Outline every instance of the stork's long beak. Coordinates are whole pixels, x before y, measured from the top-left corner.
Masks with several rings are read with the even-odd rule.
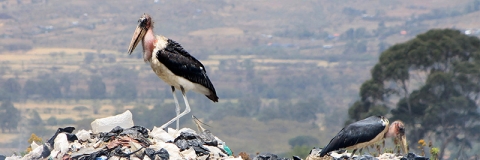
[[[147,28],[143,27],[141,21],[139,21],[139,22],[132,38],[131,42],[129,46],[128,53],[131,54],[132,54],[133,50],[135,49],[139,42],[143,40],[143,38],[145,35],[147,31]]]

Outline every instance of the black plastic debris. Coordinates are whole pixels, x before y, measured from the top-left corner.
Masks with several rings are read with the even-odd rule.
[[[419,156],[413,153],[408,153],[408,154],[401,158],[400,160],[428,160],[430,159],[422,156]]]
[[[255,160],[301,160],[301,158],[297,156],[293,156],[292,159],[288,158],[278,158],[278,156],[274,154],[270,153],[263,153],[259,154],[252,159]]]
[[[253,160],[276,160],[278,159],[277,155],[269,153],[262,153],[258,155],[253,158]]]
[[[128,153],[123,152],[122,148],[121,146],[117,146],[116,149],[115,147],[111,153],[113,156],[124,157],[129,157],[134,154],[142,150],[143,148],[138,149],[132,152]]]
[[[148,140],[149,134],[148,136],[149,130],[142,126],[134,126],[130,128],[125,129],[118,126],[114,128],[109,132],[108,133],[102,132],[98,134],[99,138],[103,140],[104,142],[108,142],[114,139],[119,136],[125,136],[127,135],[132,138],[139,141],[142,145],[142,146],[146,147],[150,145],[150,143]]]
[[[301,158],[297,156],[293,156],[293,160],[303,160]]]
[[[69,136],[69,134],[70,134],[76,129],[73,127],[67,127],[63,128],[58,128],[56,132],[47,142],[52,146],[54,145],[54,139],[59,135],[57,134],[63,133],[67,133],[67,138],[69,141],[73,141],[77,139],[78,139],[74,134]]]
[[[150,148],[146,148],[145,150],[145,154],[152,160],[155,160],[157,156],[158,157],[162,160],[169,160],[169,154],[167,150],[163,149],[163,148],[157,151],[153,150],[155,149]]]
[[[79,139],[75,136],[76,135],[71,133],[76,129],[73,127],[66,127],[64,128],[58,128],[56,132],[47,142],[48,143],[44,143],[41,147],[43,147],[43,150],[40,156],[41,157],[32,157],[35,158],[44,158],[48,157],[53,149],[54,143],[55,138],[61,133],[66,133],[68,141],[72,142],[73,141],[77,139]]]
[[[208,130],[204,130],[204,131],[199,133],[198,136],[203,140],[205,145],[214,146],[218,146],[218,141],[216,140],[214,135]]]
[[[356,158],[358,160],[378,160],[378,158],[376,158],[370,155],[362,155]]]
[[[179,137],[175,138],[174,143],[180,150],[181,151],[188,149],[191,147],[195,150],[195,153],[199,156],[208,155],[210,151],[209,150],[209,149],[203,146],[204,143],[202,139],[196,135],[192,133],[185,132],[181,132]]]
[[[77,160],[96,160],[98,156],[99,157],[106,156],[108,160],[109,157],[111,157],[109,151],[107,150],[102,149],[102,150],[96,152],[90,153],[92,154],[82,155],[72,156],[72,159]]]
[[[335,158],[337,157],[333,157],[332,156],[333,160],[342,160],[349,159],[350,158],[350,154],[348,155],[342,155],[341,157]],[[354,157],[354,159],[356,158],[358,157]]]
[[[193,115],[192,114],[192,118],[194,122],[197,126],[198,130],[198,136],[203,140],[205,145],[214,146],[218,146],[218,142],[214,135],[212,134],[210,130],[206,129],[202,126],[203,122],[202,122],[197,118]]]

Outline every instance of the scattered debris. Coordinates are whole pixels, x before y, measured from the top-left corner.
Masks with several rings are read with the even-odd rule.
[[[41,145],[34,142],[31,145],[32,151],[24,156],[13,155],[8,157],[0,154],[0,160],[28,160],[32,159],[71,160],[96,160],[119,159],[148,160],[166,160],[189,159],[198,159],[202,160],[211,159],[234,160],[302,160],[297,155],[290,158],[283,158],[271,153],[264,153],[258,154],[251,158],[249,154],[242,152],[235,157],[224,141],[215,136],[210,130],[203,128],[200,121],[192,116],[195,123],[197,125],[198,131],[193,130],[189,128],[184,128],[177,130],[170,128],[165,131],[164,129],[155,127],[151,130],[141,126],[134,126],[131,113],[127,111],[119,115],[95,120],[92,124],[92,128],[96,128],[96,131],[88,130],[80,130],[73,135],[74,127],[59,128],[53,136],[48,141]],[[384,153],[378,157],[374,157],[369,155],[354,155],[354,159],[361,160],[383,160],[387,159],[404,160],[428,160],[428,158],[423,157],[410,153],[404,156],[400,156],[390,153]],[[344,152],[332,152],[328,155],[324,157],[318,157],[321,149],[313,148],[308,156],[305,160],[338,160],[350,157],[350,153]],[[120,121],[130,127],[124,127],[118,126],[112,127],[112,124],[116,124]],[[109,131],[103,131],[108,127]]]
[[[260,154],[259,154],[252,159],[255,160],[300,160],[302,159],[297,156],[293,156],[293,158],[292,159],[286,158],[278,158],[278,156],[274,154],[268,153],[262,153]]]
[[[80,130],[73,135],[74,127],[59,128],[55,134],[45,143],[41,145],[34,143],[31,144],[33,150],[29,153],[22,157],[14,155],[6,158],[8,160],[53,159],[93,160],[120,159],[172,160],[181,159],[235,159],[242,160],[238,155],[236,159],[224,142],[214,135],[208,130],[204,129],[199,123],[196,125],[199,129],[198,133],[190,128],[183,128],[178,131],[168,127],[168,132],[160,128],[154,127],[152,131],[142,126],[133,126],[131,112],[127,111],[119,115],[95,120],[91,125],[93,130]],[[128,127],[117,126],[113,127],[114,124],[121,124]],[[105,131],[108,127],[109,131]],[[199,121],[195,120],[196,124]]]
[[[415,153],[408,153],[408,154],[400,159],[401,160],[429,160],[429,158],[428,158],[414,154]]]
[[[359,160],[427,160],[430,158],[421,157],[423,156],[418,156],[413,153],[407,153],[409,154],[403,156],[401,155],[390,153],[384,153],[376,157],[372,157],[374,156],[366,154],[364,155],[353,155],[352,159]],[[325,156],[324,157],[320,157],[320,155],[321,149],[313,148],[310,152],[306,159],[307,160],[342,160],[347,159],[350,157],[351,153],[347,153],[346,150],[343,150],[331,152]]]

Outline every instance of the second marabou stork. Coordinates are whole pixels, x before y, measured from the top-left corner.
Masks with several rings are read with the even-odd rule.
[[[149,14],[143,14],[138,21],[138,24],[129,46],[128,53],[131,54],[139,42],[142,42],[144,61],[150,63],[151,67],[158,77],[171,86],[171,91],[172,91],[176,106],[176,117],[161,126],[164,129],[170,124],[177,120],[177,130],[179,126],[179,118],[189,113],[191,111],[186,95],[187,91],[192,90],[205,95],[207,97],[214,102],[218,102],[218,97],[214,87],[207,75],[205,68],[202,63],[192,56],[178,43],[170,39],[160,35],[155,35],[153,31],[153,22]],[[175,95],[175,89],[181,90],[186,107],[184,112],[180,113],[180,107],[177,99]]]
[[[390,137],[394,138],[396,142],[400,142],[400,144],[404,153],[408,152],[407,144],[406,140],[404,124],[400,121],[395,121],[390,125],[388,119],[382,116],[372,116],[365,119],[352,123],[345,127],[330,141],[328,145],[324,147],[320,153],[320,157],[324,156],[329,152],[341,149],[353,149],[350,159],[358,149],[362,150],[361,149],[374,144],[380,141]]]

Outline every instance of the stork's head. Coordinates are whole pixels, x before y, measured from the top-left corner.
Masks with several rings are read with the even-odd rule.
[[[394,141],[395,145],[398,145],[399,142],[400,144],[404,154],[406,154],[408,151],[408,147],[406,139],[405,130],[405,129],[404,125],[402,121],[396,120],[398,121],[395,121],[391,124],[390,125],[389,129],[386,135],[386,138],[391,137],[395,140]]]
[[[142,41],[144,54],[144,59],[146,56],[147,51],[151,53],[152,52],[148,50],[153,50],[153,48],[149,46],[153,46],[153,41],[148,40],[148,36],[151,39],[155,38],[154,37],[152,29],[153,27],[153,23],[151,17],[147,14],[143,14],[141,18],[138,20],[138,24],[135,31],[130,44],[129,46],[128,53],[131,54],[136,47],[140,41]]]

